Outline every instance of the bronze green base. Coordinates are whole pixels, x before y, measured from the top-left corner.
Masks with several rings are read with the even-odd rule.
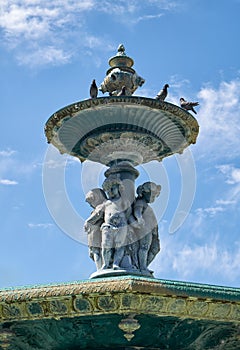
[[[4,290],[0,290],[0,349],[31,350],[46,349],[50,350],[105,349],[165,349],[179,350],[222,349],[227,350],[240,349],[240,289],[162,280],[134,276],[101,278],[64,284]]]

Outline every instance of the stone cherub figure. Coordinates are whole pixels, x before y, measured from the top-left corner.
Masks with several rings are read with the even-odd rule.
[[[156,255],[160,250],[160,244],[158,234],[158,227],[157,220],[153,211],[153,210],[148,204],[153,202],[160,194],[161,186],[156,184],[152,182],[146,182],[137,188],[137,197],[134,202],[132,207],[132,214],[129,219],[129,224],[133,227],[133,231],[130,244],[129,249],[131,253],[131,258],[133,266],[139,270],[144,273],[150,273],[147,267],[152,261]]]
[[[99,189],[94,189],[87,194],[86,200],[94,209],[90,216],[86,221],[84,226],[86,231],[88,234],[88,243],[90,251],[90,256],[95,262],[98,270],[101,269],[121,269],[120,265],[125,252],[125,247],[127,244],[128,218],[131,213],[131,203],[123,194],[124,185],[118,176],[111,175],[103,182],[103,190]],[[107,195],[106,198],[105,191]]]
[[[102,269],[110,268],[117,269],[121,269],[121,262],[124,256],[125,251],[125,247],[127,243],[128,225],[128,218],[131,213],[131,204],[129,200],[124,196],[124,187],[122,181],[116,176],[110,176],[103,182],[103,188],[107,195],[108,199],[104,205],[105,210],[104,213],[104,222],[101,227],[102,237],[102,250],[103,264]]]
[[[87,194],[86,200],[94,209],[90,216],[86,221],[84,226],[88,236],[88,241],[90,256],[95,262],[98,270],[115,269],[113,270],[123,269],[133,272],[139,271],[142,275],[151,275],[151,273],[147,268],[154,258],[160,249],[157,220],[153,211],[149,204],[153,202],[160,193],[161,186],[151,182],[146,182],[137,188],[137,196],[132,205],[126,196],[123,183],[117,175],[110,175],[103,183],[103,190],[99,188],[94,189]]]
[[[89,218],[85,221],[84,228],[88,235],[88,239],[89,255],[93,260],[96,264],[97,270],[100,270],[102,266],[102,241],[101,226],[104,222],[102,213],[104,209],[104,204],[107,199],[105,192],[100,188],[95,188],[88,192],[86,196],[86,202],[88,202],[94,210],[92,212]]]

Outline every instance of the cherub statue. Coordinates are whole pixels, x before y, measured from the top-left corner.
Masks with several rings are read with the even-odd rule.
[[[103,212],[104,204],[107,199],[105,192],[100,188],[95,188],[88,192],[86,196],[86,200],[94,209],[89,218],[85,221],[84,228],[88,235],[88,239],[89,255],[93,260],[96,264],[97,270],[100,270],[102,266],[102,253],[101,248],[102,244],[101,231],[101,226],[103,223]]]
[[[132,214],[129,219],[130,224],[134,230],[134,235],[132,238],[132,242],[129,246],[131,252],[133,265],[143,273],[149,273],[148,266],[152,261],[160,249],[160,244],[158,236],[158,226],[156,218],[154,213],[152,209],[148,204],[153,202],[158,195],[160,194],[161,186],[156,184],[152,182],[146,182],[137,188],[137,193],[138,197],[134,200]]]
[[[129,200],[124,196],[124,187],[122,182],[118,176],[111,175],[104,181],[103,186],[104,191],[107,193],[108,200],[104,204],[104,222],[101,227],[102,237],[102,250],[103,264],[102,269],[106,269],[110,268],[117,269],[121,268],[121,262],[124,256],[125,248],[127,244],[128,222],[128,218],[131,213],[131,204]]]

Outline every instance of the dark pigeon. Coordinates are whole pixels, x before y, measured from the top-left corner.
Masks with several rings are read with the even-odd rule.
[[[156,98],[158,100],[164,101],[168,94],[168,90],[166,90],[170,87],[169,86],[168,84],[165,84],[163,88],[163,89],[160,90],[157,95]]]
[[[180,98],[180,104],[183,109],[192,111],[192,113],[193,111],[196,115],[197,113],[193,107],[197,106],[200,104],[197,102],[189,102],[184,99],[185,98]]]
[[[90,87],[90,97],[93,98],[97,98],[98,93],[98,89],[94,78]]]

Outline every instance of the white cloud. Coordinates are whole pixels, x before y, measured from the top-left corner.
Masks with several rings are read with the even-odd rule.
[[[28,163],[21,159],[21,155],[19,152],[9,149],[0,151],[0,185],[6,185],[4,186],[14,185],[18,185],[19,181],[13,179],[22,179],[32,175],[36,170],[40,169],[42,165],[35,161],[29,161]]]
[[[221,173],[225,175],[226,177],[226,183],[231,184],[239,184],[240,182],[240,168],[237,168],[230,164],[224,164],[216,167],[219,169]]]
[[[181,5],[175,1],[165,0],[144,0],[146,1],[130,0],[126,1],[124,0],[120,0],[116,3],[114,3],[110,0],[104,0],[98,3],[98,11],[106,13],[108,15],[114,16],[114,21],[122,23],[127,26],[131,26],[136,25],[140,22],[144,20],[154,20],[159,18],[163,16],[167,12],[175,10],[181,7]]]
[[[179,1],[162,0],[148,0],[148,3],[154,6],[156,6],[162,9],[163,10],[172,10],[178,8],[180,6]]]
[[[9,186],[13,185],[17,185],[18,183],[18,182],[14,180],[4,179],[0,179],[0,185],[5,185],[7,186],[11,185]]]
[[[99,11],[107,13],[107,14],[119,16],[119,20],[120,19],[124,18],[122,16],[126,14],[130,14],[135,13],[139,6],[138,5],[136,1],[137,0],[130,0],[128,1],[120,0],[116,3],[113,2],[108,0],[104,0],[99,3],[98,4],[98,9]]]
[[[72,0],[54,0],[50,2],[45,0],[37,0],[33,1],[29,0],[6,0],[1,4],[0,25],[4,34],[3,41],[9,49],[13,51],[17,58],[19,64],[35,66],[50,64],[52,65],[68,63],[76,51],[76,42],[79,46],[79,37],[82,38],[81,42],[82,48],[86,48],[94,36],[87,34],[83,28],[85,21],[84,14],[95,7],[96,0],[81,0],[81,2]],[[99,38],[102,44],[104,40]],[[102,45],[105,48],[109,46]]]
[[[17,152],[15,150],[7,149],[8,150],[4,150],[0,151],[0,156],[3,157],[10,157]]]
[[[155,272],[154,275],[160,278],[164,278],[169,275],[171,279],[182,280],[195,281],[204,283],[219,284],[219,281],[225,280],[227,284],[239,284],[240,274],[240,242],[233,242],[229,247],[225,245],[222,239],[218,234],[208,234],[208,238],[206,243],[206,238],[199,242],[196,241],[196,237],[189,238],[189,232],[187,232],[185,236],[183,232],[181,236],[172,236],[160,235],[162,250],[156,257],[150,267]],[[205,231],[204,236],[206,237],[207,231]]]
[[[198,208],[196,209],[192,219],[194,221],[199,221],[199,218],[209,217],[213,217],[218,214],[221,213],[225,212],[229,210],[234,210],[238,204],[238,202],[240,198],[239,193],[240,195],[240,186],[238,186],[234,188],[234,189],[222,191],[221,195],[225,196],[223,197],[225,198],[216,199],[213,204],[213,205],[208,207],[202,208]],[[202,221],[201,219],[201,224],[203,224]]]
[[[175,271],[182,274],[184,278],[190,278],[197,274],[200,268],[204,272],[209,273],[210,270],[212,275],[213,274],[221,276],[222,275],[229,280],[234,279],[240,277],[240,248],[235,249],[235,251],[224,249],[215,242],[208,244],[200,245],[196,245],[192,247],[190,245],[186,245],[178,252],[173,256],[172,266]]]
[[[0,27],[3,33],[2,43],[15,54],[19,64],[32,66],[65,64],[69,62],[74,56],[95,48],[106,51],[112,48],[112,44],[100,34],[95,35],[87,30],[87,14],[91,12],[95,14],[101,13],[107,16],[111,16],[111,20],[123,23],[126,25],[134,25],[138,20],[159,18],[162,15],[156,11],[160,10],[167,11],[176,7],[175,1],[155,1],[149,0],[141,3],[135,0],[128,1],[120,0],[116,4],[110,0],[104,0],[100,1],[94,0],[54,0],[50,1],[44,0],[2,0],[0,6]],[[144,12],[144,16],[139,15]]]
[[[198,140],[198,154],[201,153],[201,157],[207,155],[208,159],[217,159],[221,158],[232,159],[239,155],[239,148],[240,144],[239,140],[240,126],[239,122],[240,108],[240,80],[236,79],[229,82],[222,81],[217,89],[210,86],[203,87],[198,94],[198,98],[200,99],[200,108],[198,116],[200,127],[200,132]],[[234,175],[238,177],[240,175],[236,174]]]
[[[238,168],[231,164],[222,164],[224,165],[217,166],[217,169],[224,175],[226,184],[230,186],[225,196],[224,200],[228,202],[233,205],[237,206],[240,201],[240,168]]]
[[[171,86],[171,88],[181,90],[185,88],[190,86],[190,81],[188,79],[180,77],[182,76],[175,74],[170,77],[169,83]]]
[[[151,15],[146,15],[138,17],[135,22],[137,23],[141,21],[148,20],[157,19],[163,16],[163,14],[161,13],[157,14]]]
[[[59,48],[52,47],[50,46],[51,47],[38,48],[34,51],[29,50],[27,55],[26,52],[21,52],[17,54],[17,58],[21,66],[22,65],[27,65],[31,67],[50,64],[56,65],[63,64],[69,62],[72,56],[70,52],[66,52],[63,50]]]
[[[240,183],[240,168],[236,169],[235,168],[232,172],[232,183]]]
[[[234,200],[228,200],[218,199],[220,200],[216,200],[216,204],[223,205],[227,206],[230,205],[236,204],[236,201]]]
[[[51,223],[28,223],[28,227],[32,229],[38,228],[45,229],[49,228],[50,227],[55,226]]]
[[[227,209],[222,206],[215,206],[211,207],[203,208],[198,208],[196,212],[201,215],[203,215],[205,213],[209,215],[211,217],[215,216],[217,213],[222,212],[226,210]]]

